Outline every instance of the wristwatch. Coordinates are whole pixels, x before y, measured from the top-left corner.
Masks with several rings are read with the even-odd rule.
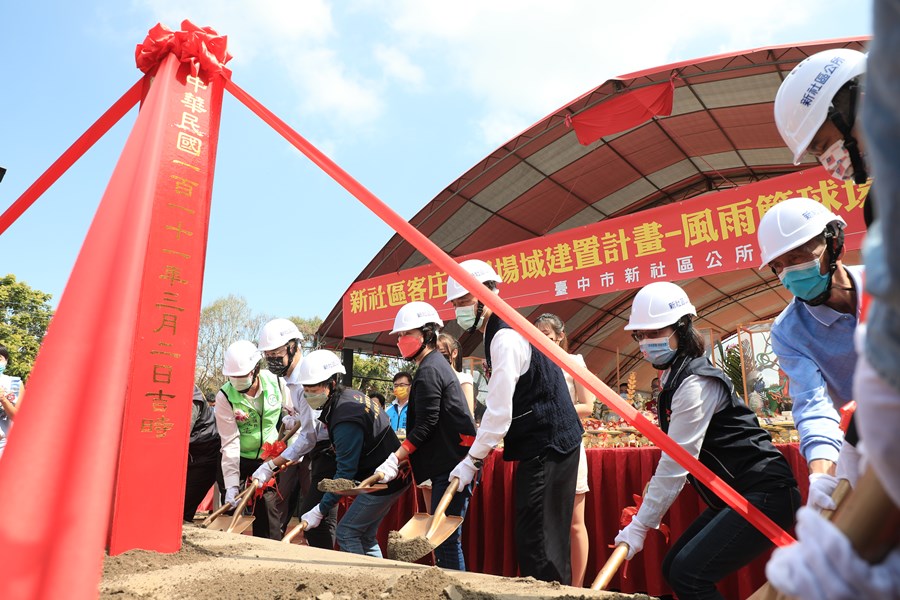
[[[473,465],[474,466],[479,469],[483,466],[484,459],[475,457],[470,454],[469,453],[469,458],[470,458]]]

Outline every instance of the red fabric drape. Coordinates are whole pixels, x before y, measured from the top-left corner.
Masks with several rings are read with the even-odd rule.
[[[583,145],[588,145],[605,136],[621,132],[636,126],[655,116],[668,116],[672,112],[674,88],[674,79],[668,82],[627,91],[597,106],[580,113],[570,118],[567,123],[574,127],[577,139]]]
[[[587,450],[590,488],[586,501],[585,519],[590,541],[586,583],[591,582],[612,552],[609,546],[617,534],[622,510],[634,503],[633,494],[639,494],[653,473],[662,453],[656,447],[613,449],[591,449]],[[463,527],[463,544],[467,570],[505,576],[518,576],[514,538],[514,478],[516,463],[503,461],[499,452],[494,452],[485,460],[482,483],[475,490]],[[672,594],[661,574],[660,567],[668,548],[706,507],[690,486],[686,486],[663,520],[671,530],[669,544],[661,533],[650,531],[644,549],[628,564],[627,579],[622,579],[622,570],[613,578],[607,589],[630,593],[643,592],[652,595]],[[747,598],[766,581],[764,569],[769,552],[720,582],[719,589],[726,598]],[[416,511],[415,493],[412,489],[403,495],[382,523],[378,538],[384,551],[389,531],[399,529]],[[779,445],[798,481],[804,500],[808,489],[807,466],[796,444]]]

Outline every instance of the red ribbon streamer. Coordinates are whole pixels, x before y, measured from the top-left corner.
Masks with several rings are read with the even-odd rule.
[[[210,27],[198,27],[188,20],[183,20],[181,26],[183,30],[174,32],[160,23],[150,29],[147,36],[142,44],[137,45],[135,53],[136,66],[143,72],[147,73],[156,68],[167,54],[174,53],[181,63],[190,63],[192,75],[197,77],[201,68],[210,75],[220,73],[230,78],[230,71],[223,66],[233,57],[227,50],[227,36],[222,36]]]
[[[759,530],[778,546],[787,546],[795,541],[792,537],[667,435],[614,392],[585,367],[577,363],[560,347],[552,342],[519,313],[470,274],[440,248],[303,137],[232,81],[225,79],[226,90],[287,140],[436,265],[456,280],[543,353],[591,391],[599,399],[612,408],[630,425],[637,429]]]

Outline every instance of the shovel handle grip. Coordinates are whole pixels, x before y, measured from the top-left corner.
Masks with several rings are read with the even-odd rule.
[[[303,531],[307,528],[308,524],[306,521],[302,521],[293,528],[282,538],[281,542],[286,543],[291,543],[294,538],[302,531]]]
[[[602,568],[601,568],[592,584],[590,589],[595,590],[604,590],[627,557],[629,551],[629,547],[625,542],[618,544]]]
[[[224,504],[217,509],[206,518],[200,525],[202,528],[206,528],[210,526],[214,520],[226,512],[231,508],[231,504]],[[236,499],[241,499],[247,494],[248,488],[244,488],[246,489],[242,491],[236,496]]]
[[[379,482],[384,476],[384,474],[380,472],[375,472],[373,475],[361,481],[357,487],[361,488],[370,486],[374,484]]]
[[[253,495],[258,486],[257,480],[252,480],[250,484],[247,486],[242,494],[243,496],[240,502],[234,512],[234,515],[230,524],[227,530],[228,533],[232,533],[244,509]]]

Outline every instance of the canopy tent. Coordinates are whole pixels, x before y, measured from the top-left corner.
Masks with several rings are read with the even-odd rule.
[[[868,38],[848,38],[802,44],[770,47],[682,62],[626,75],[608,81],[546,117],[496,150],[444,189],[409,221],[451,256],[462,256],[735,187],[816,166],[813,160],[795,166],[774,125],[772,106],[776,91],[787,73],[805,57],[833,46],[862,50]],[[571,351],[584,355],[588,368],[612,384],[620,367],[622,375],[640,366],[639,387],[645,388],[652,374],[648,365],[641,364],[637,346],[623,329],[635,290],[519,308],[521,313],[532,320],[545,311],[556,313],[566,321]],[[735,331],[738,325],[773,317],[791,298],[770,272],[746,269],[680,281],[699,311],[698,327],[710,328],[717,338]],[[396,355],[395,337],[385,332],[345,337],[341,302],[336,304],[317,332],[325,346]],[[426,259],[401,237],[395,234],[357,277],[356,282],[426,264]],[[464,355],[481,354],[480,336],[462,336]],[[447,330],[457,336],[461,333],[454,323]]]

